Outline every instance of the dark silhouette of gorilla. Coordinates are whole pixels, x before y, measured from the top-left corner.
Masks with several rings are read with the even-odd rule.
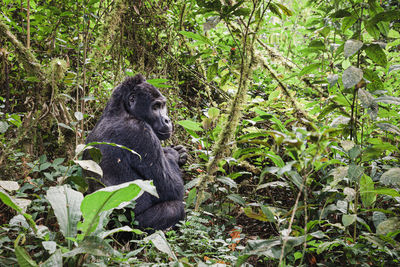
[[[159,198],[153,196],[146,192],[136,200],[136,205],[134,209],[135,217],[141,228],[165,229],[174,225],[185,216],[183,200],[184,188],[179,167],[185,163],[187,158],[186,150],[183,146],[169,147],[162,147],[160,141],[168,139],[172,135],[173,127],[171,121],[167,114],[166,100],[159,90],[147,82],[141,74],[128,78],[121,84],[115,88],[99,121],[88,136],[86,142],[108,142],[123,145],[135,151],[141,155],[141,159],[136,155],[125,149],[108,145],[96,145],[100,150],[102,154],[100,165],[103,171],[103,177],[99,180],[107,186],[115,185],[138,179],[152,180],[157,190]],[[93,191],[99,188],[99,184],[89,182],[89,191]],[[83,158],[90,158],[87,152]]]

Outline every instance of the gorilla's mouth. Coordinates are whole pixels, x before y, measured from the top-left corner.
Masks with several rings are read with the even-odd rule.
[[[167,139],[171,136],[172,132],[173,131],[168,131],[162,132],[164,131],[159,131],[157,134],[157,135],[160,140],[164,140]]]

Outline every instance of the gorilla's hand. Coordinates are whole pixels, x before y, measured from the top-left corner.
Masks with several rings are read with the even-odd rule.
[[[179,153],[178,164],[180,166],[184,165],[187,161],[188,156],[186,148],[182,145],[176,145],[178,146],[173,146],[171,147]]]

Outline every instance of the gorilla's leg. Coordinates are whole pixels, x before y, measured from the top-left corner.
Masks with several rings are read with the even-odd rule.
[[[181,220],[185,218],[184,205],[182,201],[168,201],[166,202],[162,202],[155,205],[151,207],[142,213],[138,215],[135,214],[135,217],[139,224],[142,228],[152,228],[156,230],[169,228],[169,227],[173,226]]]

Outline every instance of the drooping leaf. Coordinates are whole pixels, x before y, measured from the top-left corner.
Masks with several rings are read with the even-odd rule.
[[[83,194],[70,188],[68,185],[62,185],[64,186],[51,187],[47,190],[46,194],[46,198],[50,203],[53,209],[55,215],[59,224],[61,233],[66,237],[70,237],[75,238],[77,233],[77,225],[81,218],[80,206],[83,199]]]
[[[256,212],[253,211],[252,207],[246,207],[243,209],[247,217],[261,221],[267,222],[269,221],[265,214],[264,213],[260,211]]]
[[[74,160],[75,163],[79,165],[85,170],[87,170],[95,173],[101,175],[99,176],[103,176],[103,172],[101,168],[95,161],[91,160]]]
[[[268,206],[262,205],[261,206],[261,210],[265,216],[266,216],[269,221],[274,223],[276,221],[274,215],[274,214]]]
[[[342,18],[352,16],[352,14],[346,10],[342,9],[343,10],[339,10],[334,13],[331,15],[330,16],[330,17],[335,18]]]
[[[134,180],[136,181],[124,183],[119,185],[106,187],[86,196],[83,200],[81,206],[82,215],[85,221],[79,226],[85,237],[95,230],[99,221],[99,217],[100,213],[116,208],[122,203],[126,202],[127,203],[139,197],[143,192],[143,190],[153,195],[158,197],[156,189],[151,183],[151,181]]]
[[[356,221],[357,216],[353,214],[349,215],[348,214],[344,214],[342,217],[342,222],[343,226],[347,227],[348,226],[352,224]]]
[[[343,18],[342,23],[342,31],[344,32],[354,24],[357,20],[357,16],[356,16],[350,15],[352,16],[345,17]]]
[[[144,239],[144,241],[149,242],[151,242],[156,248],[162,252],[167,254],[170,257],[176,261],[178,260],[176,256],[168,242],[165,237],[164,232],[160,231],[157,231]]]
[[[336,74],[330,74],[327,76],[328,84],[329,82],[329,87],[333,87],[337,82],[339,78],[340,77]]]
[[[377,123],[376,125],[383,130],[386,131],[399,135],[400,135],[400,129],[396,126],[389,123]]]
[[[376,194],[367,192],[374,189],[374,183],[371,178],[367,175],[364,174],[361,178],[360,181],[360,193],[362,202],[365,207],[370,207],[375,203],[376,199]]]
[[[179,31],[179,33],[188,38],[190,38],[200,42],[201,43],[211,45],[213,45],[211,41],[206,37],[202,35],[191,32],[183,31]]]
[[[366,53],[369,58],[375,63],[381,66],[386,67],[387,63],[387,58],[385,53],[381,47],[377,44],[370,44],[365,50]]]
[[[358,95],[361,102],[361,105],[366,109],[368,109],[368,111],[367,111],[373,121],[374,120],[377,118],[379,107],[376,100],[375,99],[369,92],[363,89],[359,89],[358,91]]]
[[[178,121],[177,123],[182,126],[186,129],[194,131],[203,131],[203,130],[200,123],[189,120],[181,120],[183,121]]]
[[[376,97],[375,101],[378,102],[389,104],[395,104],[400,105],[400,97],[386,96],[382,96],[377,98]]]
[[[302,75],[308,74],[313,72],[321,66],[321,64],[319,63],[315,63],[310,65],[309,65],[303,68],[301,72],[300,71],[299,76],[304,76]]]
[[[395,71],[400,70],[400,65],[391,65],[388,70],[388,74],[393,71]]]
[[[357,67],[351,66],[345,70],[342,76],[342,81],[345,88],[350,88],[354,86],[361,81],[361,80],[363,76],[363,71]]]
[[[380,182],[384,184],[385,185],[395,186],[399,186],[400,184],[400,168],[391,168],[391,169],[382,174],[382,175],[380,178]]]
[[[240,195],[236,194],[231,194],[227,196],[229,199],[238,204],[243,206],[247,203],[245,201]]]
[[[102,257],[121,256],[121,255],[118,251],[114,250],[110,244],[105,240],[104,240],[97,236],[86,236],[83,241],[79,243],[78,247],[70,251],[63,254],[62,256],[65,257],[73,257],[79,254],[87,254]]]
[[[376,230],[376,233],[380,235],[386,235],[389,233],[398,231],[400,228],[400,219],[397,217],[393,217],[384,221],[379,224]]]
[[[363,168],[364,167],[353,164],[350,164],[348,170],[348,177],[353,181],[359,181],[359,180],[363,174]]]
[[[344,45],[344,55],[345,57],[349,57],[356,53],[362,48],[363,44],[363,42],[358,40],[347,40]]]
[[[293,12],[285,6],[279,3],[276,3],[276,4],[286,16],[292,16],[293,14]]]
[[[16,245],[15,248],[15,253],[18,263],[19,266],[24,267],[35,267],[39,265],[34,261],[23,247]]]

